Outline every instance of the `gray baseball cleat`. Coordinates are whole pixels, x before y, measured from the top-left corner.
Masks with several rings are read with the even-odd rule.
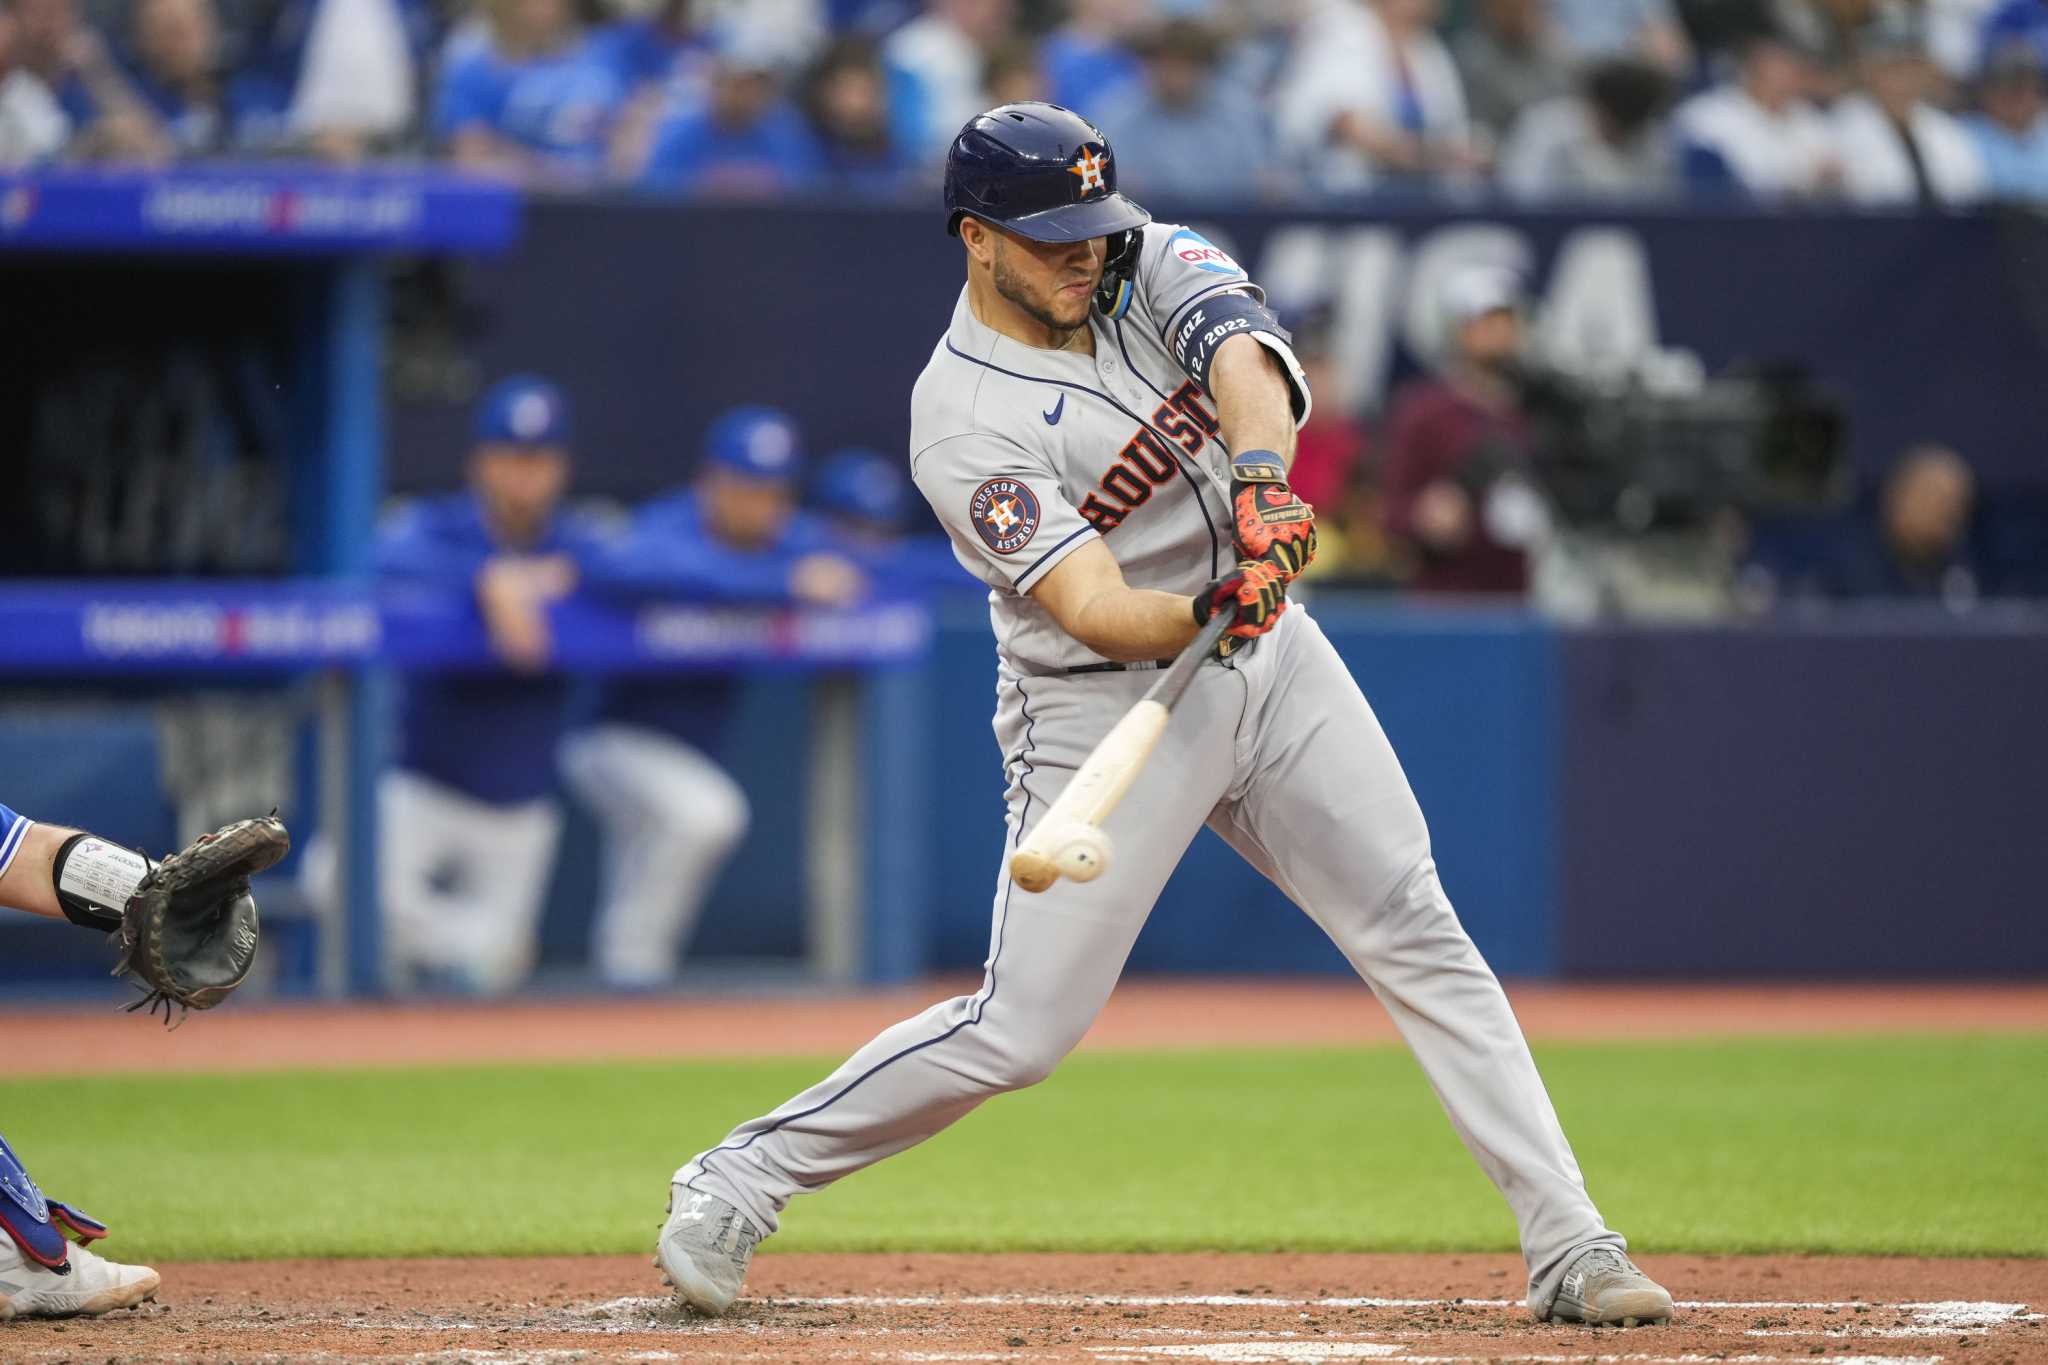
[[[1560,1289],[1547,1310],[1530,1307],[1540,1321],[1557,1320],[1628,1327],[1668,1322],[1674,1313],[1671,1295],[1641,1272],[1624,1253],[1610,1246],[1601,1245],[1588,1248],[1574,1259],[1563,1278]]]
[[[679,1299],[705,1315],[723,1315],[737,1298],[755,1248],[763,1235],[737,1208],[722,1199],[677,1185],[672,1186],[669,1214],[659,1237],[654,1263]]]

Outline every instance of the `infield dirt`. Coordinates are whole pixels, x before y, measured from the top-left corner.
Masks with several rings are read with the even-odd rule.
[[[573,1361],[1164,1362],[1176,1361],[1607,1362],[1735,1362],[1764,1365],[1829,1359],[1867,1364],[2048,1362],[2048,1261],[1658,1257],[1647,1262],[1684,1304],[1672,1325],[1625,1331],[1533,1322],[1519,1304],[1522,1268],[1513,1256],[763,1255],[742,1304],[727,1319],[698,1319],[663,1298],[645,1260],[627,1258],[233,1263],[165,1266],[162,1302],[100,1320],[0,1325],[0,1358],[19,1362],[240,1361],[569,1362]]]

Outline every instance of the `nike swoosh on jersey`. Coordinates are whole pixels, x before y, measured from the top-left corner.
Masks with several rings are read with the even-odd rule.
[[[1065,394],[1062,392],[1053,410],[1040,414],[1048,425],[1057,425],[1062,417],[1065,398]]]

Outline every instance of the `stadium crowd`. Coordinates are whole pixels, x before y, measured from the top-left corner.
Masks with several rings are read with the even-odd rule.
[[[194,157],[438,158],[540,187],[625,186],[682,195],[880,197],[927,194],[950,136],[974,111],[1003,100],[1043,97],[1079,110],[1109,131],[1133,192],[1165,199],[1288,199],[1498,187],[1528,198],[1638,198],[1716,192],[1770,202],[1831,198],[1869,204],[1964,203],[1989,197],[2048,200],[2048,0],[924,0],[271,0],[0,0],[0,167],[76,158],[151,163]]]

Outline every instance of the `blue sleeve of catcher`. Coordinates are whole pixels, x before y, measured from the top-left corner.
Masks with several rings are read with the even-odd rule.
[[[5,874],[33,822],[0,804],[0,876]]]
[[[27,1257],[42,1265],[53,1268],[64,1265],[68,1259],[67,1231],[84,1242],[105,1236],[108,1228],[86,1215],[58,1201],[48,1200],[34,1183],[11,1148],[0,1137],[0,1224]]]

